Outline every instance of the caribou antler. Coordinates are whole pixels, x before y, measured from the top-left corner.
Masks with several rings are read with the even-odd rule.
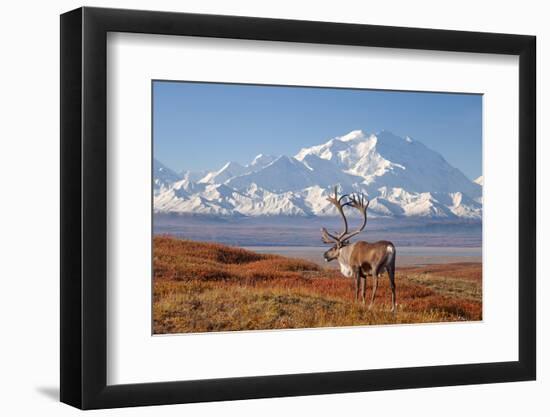
[[[328,231],[325,227],[321,229],[322,233],[322,239],[324,243],[329,243],[340,242],[344,236],[348,233],[348,225],[346,217],[343,208],[347,203],[342,204],[343,200],[348,197],[347,193],[339,197],[338,198],[337,187],[336,185],[334,188],[334,196],[327,197],[327,201],[333,204],[341,215],[344,222],[344,230],[337,236],[330,233]]]
[[[360,233],[365,227],[367,223],[367,210],[370,202],[363,193],[359,194],[350,195],[349,200],[346,204],[356,209],[361,213],[363,217],[363,221],[360,227],[355,231],[349,234],[345,238],[346,240]]]
[[[337,240],[337,238],[328,232],[326,228],[323,227],[321,230],[322,234],[322,241],[327,244],[335,243]]]
[[[330,234],[326,228],[322,228],[322,239],[324,243],[328,243],[341,242],[349,239],[349,238],[358,234],[365,228],[367,220],[367,216],[366,212],[369,204],[370,203],[363,194],[351,195],[345,194],[338,198],[337,187],[334,187],[334,196],[330,196],[326,199],[333,204],[339,212],[344,222],[344,231],[337,235]],[[348,223],[344,211],[344,206],[350,206],[355,208],[363,214],[363,222],[359,229],[348,235]],[[349,201],[342,203],[346,197]]]

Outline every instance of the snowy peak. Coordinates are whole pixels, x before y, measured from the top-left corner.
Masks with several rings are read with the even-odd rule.
[[[310,171],[310,176],[314,185],[326,188],[327,187],[331,187],[335,185],[339,185],[343,188],[348,188],[353,186],[354,184],[363,182],[363,178],[344,172],[336,165],[329,161],[312,154],[307,154],[301,161]]]
[[[354,146],[356,142],[364,140],[365,136],[362,131],[358,130],[359,131],[353,131],[343,136],[333,138],[323,144],[301,149],[295,156],[296,159],[301,161],[308,155],[314,155],[326,160],[328,160],[344,167],[347,164],[343,163],[341,153]]]
[[[279,158],[269,155],[260,154],[255,157],[251,163],[245,166],[233,161],[227,162],[223,167],[216,171],[212,171],[205,174],[199,178],[191,179],[191,181],[197,181],[198,183],[209,184],[222,184],[235,177],[260,170]]]
[[[208,174],[208,171],[197,171],[185,170],[180,173],[180,177],[185,180],[190,181],[196,182],[198,181],[206,175]]]
[[[165,189],[175,182],[181,179],[179,175],[156,159],[153,159],[153,188],[155,193],[157,193],[164,189]]]
[[[283,155],[278,157],[259,154],[246,166],[230,161],[219,169],[208,173],[198,180],[189,173],[181,177],[155,160],[155,210],[169,212],[256,216],[266,215],[315,216],[336,215],[334,209],[325,199],[336,184],[344,192],[364,192],[372,202],[368,209],[375,215],[388,216],[458,217],[478,219],[482,216],[481,180],[471,181],[459,170],[451,165],[437,152],[428,148],[421,141],[407,137],[403,138],[385,130],[371,135],[361,130],[354,130],[344,135],[336,137],[318,145],[301,149],[294,157]]]
[[[227,162],[222,168],[217,171],[213,171],[209,173],[197,182],[202,183],[210,183],[221,184],[230,179],[246,172],[247,170],[246,168],[236,162]]]
[[[361,130],[354,130],[345,135],[338,137],[338,140],[342,142],[348,142],[360,139],[364,139],[365,135],[363,131]]]
[[[473,181],[475,183],[481,186],[482,188],[484,184],[484,179],[483,175],[481,176],[480,176]]]
[[[254,171],[244,175],[238,176],[229,180],[227,185],[236,189],[246,189],[252,184],[272,192],[296,191],[314,185],[314,181],[310,176],[308,168],[299,161],[294,158],[282,155],[258,171]]]
[[[268,165],[272,162],[278,158],[275,156],[270,155],[266,155],[259,153],[248,166],[249,167],[255,169],[259,169],[264,167]]]
[[[479,196],[479,189],[457,169],[453,167],[438,153],[428,148],[424,144],[409,137],[402,138],[388,131],[382,131],[376,134],[366,135],[361,131],[354,131],[342,136],[331,139],[324,144],[302,149],[295,157],[299,160],[303,160],[309,155],[314,155],[332,162],[346,173],[361,177],[370,190],[385,187],[401,187],[409,191],[420,192],[428,191],[441,192],[449,192],[460,191],[474,198]]]

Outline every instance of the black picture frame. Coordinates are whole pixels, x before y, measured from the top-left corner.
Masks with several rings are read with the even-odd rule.
[[[61,351],[61,401],[82,409],[105,408],[351,392],[534,380],[536,376],[536,99],[536,38],[532,36],[365,25],[163,12],[93,8],[84,7],[61,15]],[[122,32],[345,45],[517,55],[519,59],[519,295],[519,361],[506,362],[264,376],[107,386],[106,300],[107,182],[106,40],[108,32]]]

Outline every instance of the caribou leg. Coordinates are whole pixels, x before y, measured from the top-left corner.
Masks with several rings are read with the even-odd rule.
[[[391,312],[395,314],[396,304],[396,296],[395,275],[395,261],[391,266],[387,267],[386,268],[390,282],[391,289],[392,293],[392,303]]]
[[[355,290],[355,301],[357,302],[359,298],[359,289],[361,277],[361,273],[360,270],[358,270],[356,271]]]
[[[378,280],[379,276],[377,272],[375,271],[373,271],[373,287],[371,299],[369,306],[369,310],[372,308],[375,298],[378,285]]]
[[[365,274],[361,279],[361,287],[362,301],[363,305],[365,304],[366,294],[367,281],[367,277]]]

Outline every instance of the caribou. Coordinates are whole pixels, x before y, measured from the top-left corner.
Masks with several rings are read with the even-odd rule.
[[[370,202],[363,193],[345,194],[339,197],[335,186],[334,196],[330,196],[326,199],[333,204],[340,214],[344,223],[344,230],[338,234],[330,234],[325,227],[321,229],[323,243],[334,245],[324,253],[325,262],[329,262],[337,259],[339,264],[341,273],[347,277],[354,278],[355,286],[355,301],[359,300],[359,289],[361,285],[361,294],[363,305],[365,302],[367,279],[368,274],[373,277],[373,288],[369,308],[372,308],[375,299],[379,276],[385,269],[389,278],[392,294],[392,304],[391,311],[395,313],[396,300],[395,271],[396,249],[391,241],[379,241],[372,243],[361,241],[350,243],[350,239],[363,231],[367,223],[367,210]],[[344,209],[348,206],[358,210],[362,217],[362,222],[359,228],[352,232],[348,232],[348,223]]]

